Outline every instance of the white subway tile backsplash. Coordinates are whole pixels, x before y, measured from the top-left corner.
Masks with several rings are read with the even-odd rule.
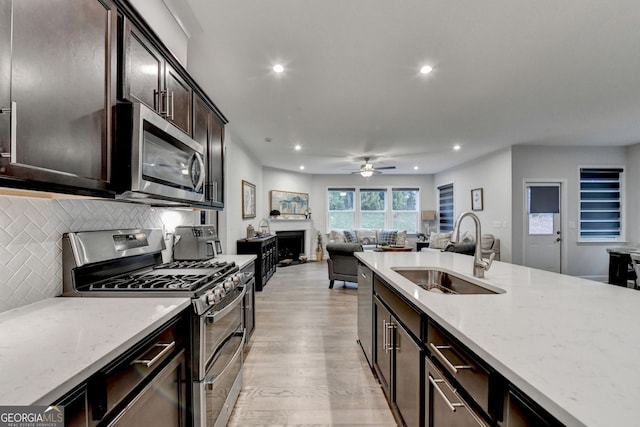
[[[0,312],[8,310],[44,299],[62,295],[62,269],[61,242],[62,234],[66,232],[124,228],[164,228],[162,215],[170,209],[154,208],[149,206],[111,201],[80,199],[67,200],[63,199],[40,199],[5,196],[0,196]],[[177,215],[182,218],[181,224],[193,224],[193,215],[191,211],[171,210],[172,218]]]

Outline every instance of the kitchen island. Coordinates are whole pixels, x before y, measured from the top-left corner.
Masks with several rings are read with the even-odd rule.
[[[380,253],[363,252],[355,255],[397,293],[435,322],[558,420],[567,425],[607,426],[616,425],[624,426],[637,425],[638,415],[636,399],[640,394],[640,374],[634,358],[640,352],[640,331],[635,324],[640,305],[640,293],[633,290],[502,262],[494,262],[484,279],[472,278],[473,257],[447,252]],[[478,295],[451,295],[434,293],[424,290],[394,271],[394,267],[431,267],[455,273],[486,285],[502,289],[505,293]]]

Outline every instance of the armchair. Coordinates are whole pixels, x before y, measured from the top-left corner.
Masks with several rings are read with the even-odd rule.
[[[326,248],[328,255],[327,264],[328,262],[328,272],[330,283],[328,288],[332,290],[335,280],[340,280],[347,282],[357,283],[357,260],[354,255],[355,252],[362,252],[364,247],[359,243],[327,243]]]

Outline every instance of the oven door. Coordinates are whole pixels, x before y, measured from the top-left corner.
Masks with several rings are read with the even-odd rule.
[[[243,352],[246,331],[241,329],[230,336],[217,353],[203,380],[194,382],[193,399],[194,426],[225,426],[230,416],[241,390],[243,378],[242,376]]]
[[[200,202],[204,201],[204,185],[206,172],[204,147],[143,104],[133,103],[133,109],[132,132],[131,191],[177,199]]]
[[[210,311],[195,317],[194,332],[194,343],[198,343],[198,347],[193,350],[193,376],[195,380],[202,380],[206,373],[217,358],[217,354],[229,338],[238,331],[242,329],[243,306],[242,303],[246,290],[242,287],[235,287],[233,291],[224,298],[222,302],[213,307]]]

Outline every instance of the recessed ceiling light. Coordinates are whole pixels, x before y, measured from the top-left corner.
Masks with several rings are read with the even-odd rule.
[[[273,140],[272,139],[271,137],[265,137],[265,143],[269,143]]]
[[[434,68],[428,65],[425,65],[420,68],[420,73],[423,74],[429,74],[433,69]]]
[[[412,169],[417,170],[420,168],[417,166],[418,165],[414,166],[414,168]]]
[[[300,170],[304,170],[305,168],[304,164],[303,166],[302,164],[300,167]]]
[[[458,144],[457,144],[453,146],[453,150],[455,151],[459,151],[461,148],[462,147]]]
[[[302,146],[301,148],[301,145],[297,144],[299,145],[295,145],[294,149],[297,151],[301,150]]]
[[[277,64],[273,66],[273,71],[277,73],[282,73],[284,70],[285,69],[283,65],[281,64]]]

